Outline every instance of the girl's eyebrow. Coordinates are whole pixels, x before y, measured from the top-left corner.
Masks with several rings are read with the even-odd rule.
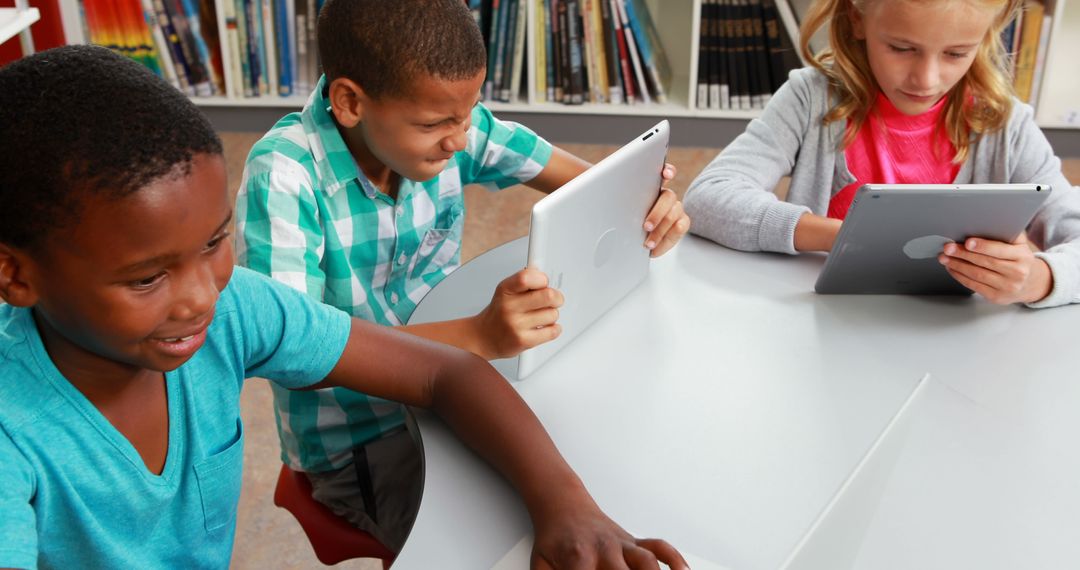
[[[920,44],[899,36],[893,36],[886,34],[884,36],[887,41],[895,43],[905,44],[917,47],[922,47]],[[955,44],[944,47],[946,49],[972,49],[978,47],[981,42],[976,42],[974,43]]]

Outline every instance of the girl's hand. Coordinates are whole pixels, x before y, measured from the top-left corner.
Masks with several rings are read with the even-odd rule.
[[[658,570],[660,561],[666,564],[673,570],[685,570],[690,567],[674,547],[661,539],[638,539],[633,537],[606,516],[586,497],[589,506],[585,508],[569,506],[550,510],[553,514],[549,522],[535,523],[535,539],[531,566],[533,570],[619,568]]]
[[[1012,243],[1002,242],[980,238],[969,238],[962,244],[957,243],[947,244],[938,259],[958,282],[996,304],[1027,303],[1039,301],[1047,296],[1052,289],[1053,281],[1052,273],[1046,262],[1035,256],[1024,233]]]
[[[664,254],[676,244],[688,231],[691,223],[674,191],[667,188],[661,188],[661,193],[645,220],[643,227],[649,233],[644,246],[651,250],[651,257],[657,257]],[[676,167],[671,164],[665,164],[662,173],[662,180],[666,182],[672,180],[676,174]]]

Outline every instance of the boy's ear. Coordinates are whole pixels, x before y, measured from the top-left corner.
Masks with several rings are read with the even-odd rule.
[[[33,286],[27,278],[26,255],[0,242],[0,299],[9,304],[21,307],[30,307],[37,303],[37,294]]]
[[[347,128],[352,128],[361,122],[363,114],[363,103],[368,100],[362,88],[355,82],[347,78],[337,78],[331,82],[328,92],[328,99],[331,107],[330,111],[341,126]]]

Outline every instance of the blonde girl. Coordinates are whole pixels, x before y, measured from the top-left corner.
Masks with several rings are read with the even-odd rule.
[[[1032,108],[1014,98],[999,33],[1021,10],[1022,0],[817,0],[802,23],[800,47],[810,66],[792,72],[763,113],[693,181],[683,204],[694,221],[693,232],[736,250],[788,252],[830,251],[857,188],[865,183],[1035,183],[1052,185],[1053,192],[1024,235],[1010,244],[976,237],[946,247],[938,259],[959,282],[997,304],[1024,303],[1037,308],[1080,302],[1080,189],[1072,187],[1061,172],[1061,164],[1034,121]],[[829,47],[814,55],[808,47],[808,39],[828,23]],[[792,178],[785,202],[771,191],[785,174]]]

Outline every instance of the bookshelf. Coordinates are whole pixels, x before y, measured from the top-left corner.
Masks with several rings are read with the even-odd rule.
[[[589,103],[572,105],[536,101],[535,91],[537,67],[535,50],[527,49],[523,96],[510,103],[493,101],[485,103],[495,112],[516,115],[562,116],[586,125],[588,116],[604,118],[635,117],[730,120],[742,123],[759,115],[761,110],[725,110],[699,109],[695,104],[699,43],[698,33],[703,0],[643,0],[650,11],[671,66],[671,75],[667,81],[668,99],[666,103],[621,105]],[[1040,127],[1080,131],[1080,77],[1070,56],[1080,51],[1080,0],[1076,0],[1066,9],[1067,0],[1045,0],[1047,13],[1053,16],[1037,105]],[[307,101],[307,92],[281,97],[273,93],[260,97],[244,97],[236,94],[235,85],[239,78],[235,78],[228,49],[221,49],[227,95],[192,98],[199,106],[236,114],[240,108],[264,114],[269,111],[298,109]],[[811,0],[775,0],[782,22],[781,31],[797,46],[797,24]],[[86,39],[80,13],[80,0],[61,0],[64,31],[70,43],[84,43]],[[536,1],[526,0],[527,4],[526,46],[536,46]],[[216,16],[219,36],[224,48],[226,39],[225,15],[219,0]],[[596,124],[611,124],[604,119]]]
[[[30,26],[40,19],[39,9],[28,6],[26,0],[16,0],[15,8],[0,8],[0,44],[18,35],[20,39],[23,54],[33,53],[34,49],[32,37],[29,30]]]
[[[1075,0],[1067,6],[1065,0],[1050,0],[1047,5],[1053,16],[1053,20],[1037,107],[1037,121],[1041,127],[1060,129],[1080,129],[1080,74],[1074,57],[1080,53],[1080,1]]]

